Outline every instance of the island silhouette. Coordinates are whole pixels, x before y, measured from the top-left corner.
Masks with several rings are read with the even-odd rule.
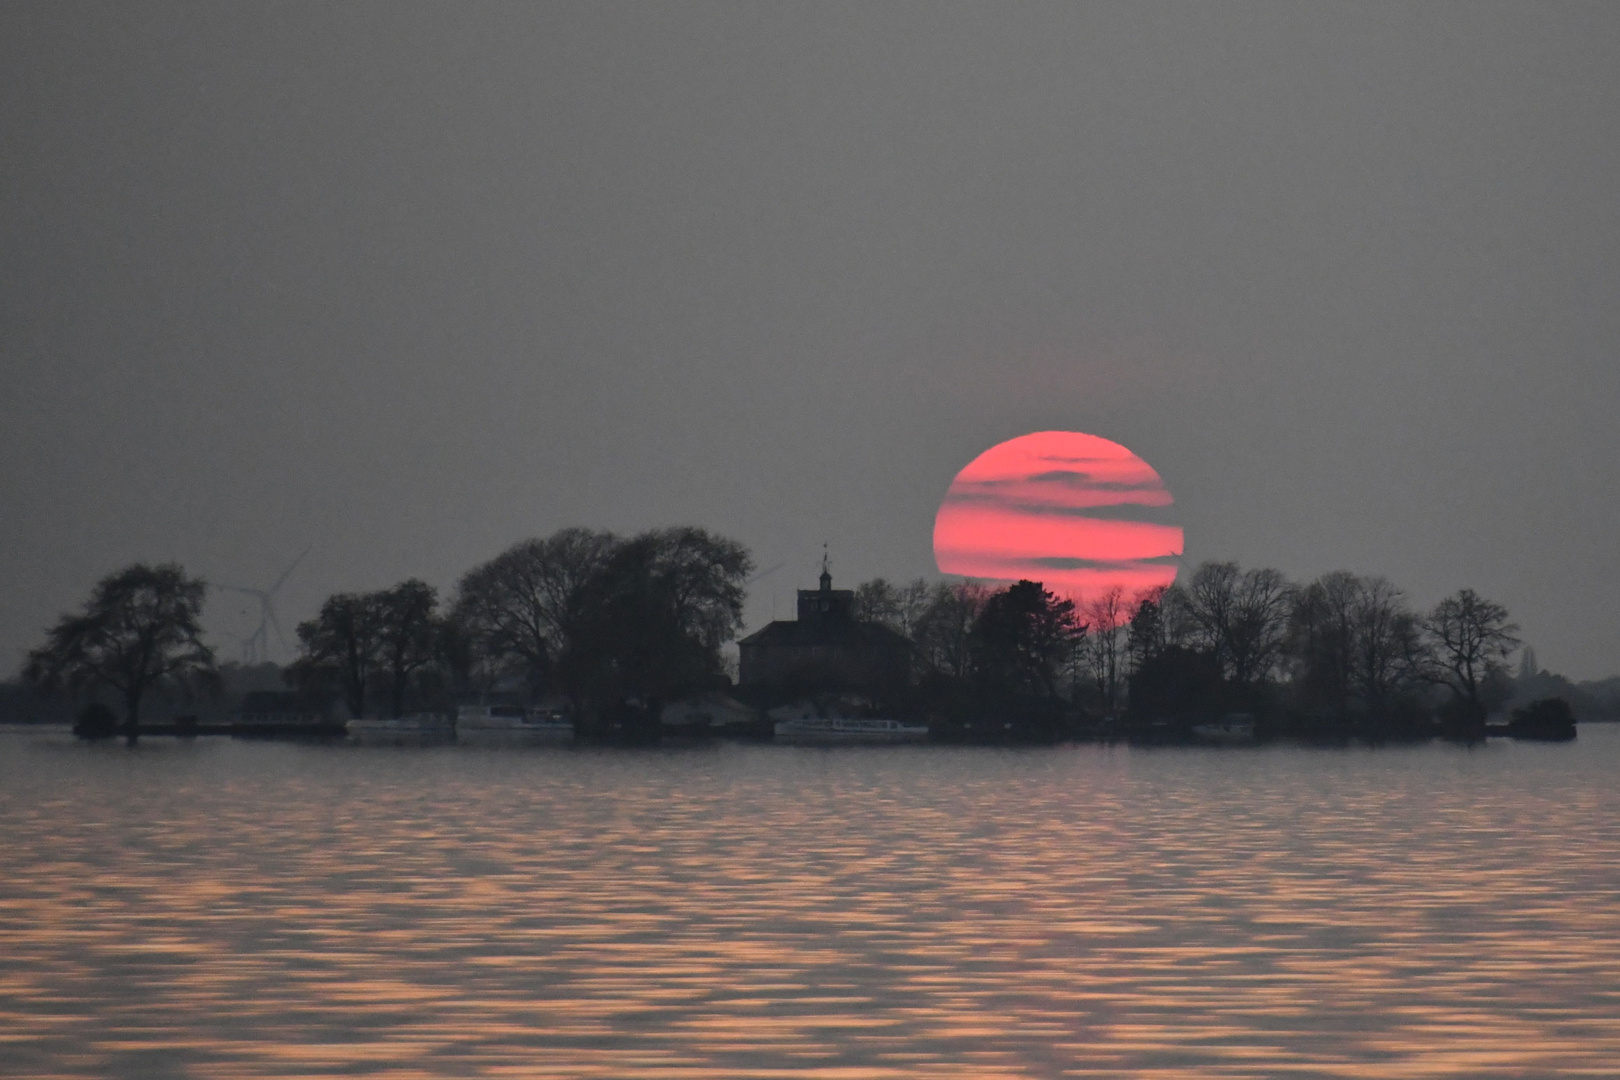
[[[334,593],[297,630],[298,656],[290,665],[219,663],[200,626],[208,586],[176,564],[131,565],[98,581],[80,611],[64,615],[32,652],[10,699],[25,696],[39,716],[71,715],[84,738],[151,734],[329,738],[364,734],[394,739],[501,734],[636,744],[671,738],[1049,743],[1077,739],[1226,743],[1270,740],[1574,738],[1578,710],[1595,719],[1614,711],[1614,686],[1578,687],[1539,669],[1527,648],[1514,678],[1508,663],[1521,644],[1506,608],[1464,588],[1422,613],[1386,578],[1338,571],[1295,583],[1276,570],[1205,561],[1180,582],[1127,594],[1118,586],[1075,599],[1036,581],[869,581],[837,590],[825,560],[817,589],[799,590],[796,619],[775,621],[740,640],[735,666],[722,648],[739,636],[753,558],[741,542],[683,525],[629,536],[575,527],[520,542],[463,574],[449,599],[418,578],[378,591]]]

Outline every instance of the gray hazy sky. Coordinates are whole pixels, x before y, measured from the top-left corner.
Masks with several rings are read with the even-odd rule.
[[[262,585],[313,543],[281,599],[289,631],[329,593],[420,576],[442,587],[512,542],[572,523],[623,530],[691,521],[740,538],[777,572],[756,585],[754,625],[811,580],[825,540],[840,580],[932,573],[931,519],[954,472],[993,442],[1038,429],[1079,429],[1124,443],[1157,467],[1176,497],[1190,559],[1233,558],[1305,578],[1336,567],[1389,575],[1421,606],[1465,584],[1509,605],[1544,664],[1580,678],[1620,672],[1620,428],[1620,6],[1599,4],[885,5],[68,4],[0,6],[0,658],[11,663],[102,574],[132,560],[176,560],[216,581]],[[225,599],[209,614],[225,657],[256,621]]]

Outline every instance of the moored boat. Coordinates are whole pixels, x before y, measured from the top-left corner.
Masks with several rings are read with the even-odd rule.
[[[909,724],[894,719],[821,714],[806,705],[779,707],[768,711],[776,741],[787,743],[812,744],[882,744],[920,742],[927,739],[930,730],[923,724]]]
[[[1255,720],[1252,715],[1245,713],[1230,713],[1217,720],[1194,725],[1191,729],[1194,735],[1205,741],[1221,743],[1244,743],[1253,742],[1255,738]]]

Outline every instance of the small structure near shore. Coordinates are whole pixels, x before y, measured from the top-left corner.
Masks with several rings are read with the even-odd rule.
[[[854,591],[833,589],[830,571],[824,563],[817,590],[798,590],[797,620],[777,620],[739,642],[739,686],[744,687],[780,687],[806,690],[847,689],[904,684],[910,669],[910,644],[902,635],[881,624],[858,621],[854,615]]]
[[[1555,697],[1536,701],[1522,708],[1513,710],[1506,732],[1511,738],[1543,741],[1567,741],[1577,738],[1577,721],[1569,703],[1560,698]]]
[[[228,732],[236,736],[282,738],[321,738],[342,736],[346,730],[343,721],[333,718],[329,707],[323,707],[303,694],[290,691],[250,691],[244,696],[241,704],[230,720]]]

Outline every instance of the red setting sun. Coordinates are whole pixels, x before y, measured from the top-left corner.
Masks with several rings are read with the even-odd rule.
[[[1099,437],[1075,432],[1049,431],[1028,434],[999,444],[982,453],[958,473],[947,492],[936,517],[933,543],[939,571],[991,581],[1038,580],[1058,594],[1091,597],[1116,586],[1128,595],[1173,583],[1183,544],[1182,528],[1162,522],[1174,500],[1156,471],[1126,447]]]

